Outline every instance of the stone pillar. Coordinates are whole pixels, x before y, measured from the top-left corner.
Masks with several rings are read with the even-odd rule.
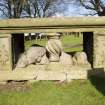
[[[63,70],[63,66],[62,65],[59,61],[60,61],[60,57],[62,52],[62,45],[60,39],[60,34],[54,33],[47,33],[48,38],[48,42],[46,44],[46,49],[48,53],[48,58],[49,56],[50,63],[46,68],[46,70],[55,71]]]
[[[48,41],[46,45],[46,48],[48,52],[50,62],[59,62],[61,53],[62,51],[62,45],[60,39],[60,34],[54,33],[47,33],[48,39]]]
[[[94,53],[93,60],[93,68],[105,68],[105,32],[94,32],[94,50],[93,55]]]
[[[0,37],[0,71],[11,71],[12,69],[12,50],[11,47],[12,49],[11,44],[12,46],[11,41],[11,34],[1,34]]]

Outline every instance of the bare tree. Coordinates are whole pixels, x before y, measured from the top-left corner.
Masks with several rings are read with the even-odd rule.
[[[80,4],[87,9],[92,11],[94,12],[90,15],[96,15],[97,14],[99,16],[105,16],[105,0],[79,0]]]
[[[62,10],[62,12],[67,9],[67,6],[64,5],[62,1],[63,0],[28,0],[27,3],[27,5],[25,7],[25,12],[27,17],[35,17],[33,18],[38,17],[49,17],[53,15],[57,12],[61,12]]]
[[[3,16],[4,15],[5,17],[12,18],[20,18],[22,11],[23,8],[25,4],[26,0],[0,0],[0,10]]]
[[[63,3],[66,1],[64,0],[0,0],[0,11],[2,14],[4,16],[8,18],[13,18],[28,17],[35,17],[33,18],[40,17],[47,17],[51,16],[55,13],[58,12],[62,12],[67,9],[67,3]]]

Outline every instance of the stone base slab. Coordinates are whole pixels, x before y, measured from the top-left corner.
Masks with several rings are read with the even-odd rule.
[[[0,74],[0,81],[7,81],[12,80],[16,81],[29,80],[56,80],[65,81],[65,80],[69,81],[75,79],[87,79],[88,77],[88,71],[92,69],[91,68],[87,66],[83,65],[84,66],[74,66],[66,65],[62,65],[58,63],[55,66],[55,63],[53,63],[49,65],[31,65],[25,68],[17,68],[12,71],[2,71],[1,69]]]

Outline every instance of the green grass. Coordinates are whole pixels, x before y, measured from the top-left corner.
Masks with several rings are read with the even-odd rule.
[[[61,41],[64,48],[65,53],[66,52],[79,51],[83,50],[83,46],[79,46],[75,47],[77,46],[74,47],[70,47],[70,46],[83,44],[83,37],[82,36],[78,37],[72,36],[62,36]],[[69,47],[66,47],[67,46]]]
[[[74,44],[81,44],[83,40],[83,37],[82,36],[78,37],[72,36],[63,36],[62,35],[61,40],[63,44],[63,45]]]
[[[75,45],[83,44],[83,37],[81,36],[82,37],[68,36],[62,36],[61,39],[62,44],[65,52],[79,51],[80,51],[84,48],[82,46],[72,47],[73,48],[69,47]],[[37,41],[33,40],[29,41],[25,41],[25,45],[26,49],[30,47],[30,46],[34,44],[38,44],[42,46],[45,46],[47,41],[46,39],[42,39],[41,41],[39,40]],[[68,47],[67,48],[67,46],[68,46]]]
[[[41,41],[39,40],[35,41],[37,40],[25,41],[25,48],[27,49],[33,45],[36,44],[43,46],[45,46],[45,45],[47,41],[47,39],[42,39]]]
[[[31,85],[29,89],[25,91],[0,91],[0,105],[105,105],[105,84],[105,80],[98,78],[94,78],[90,81],[91,80],[76,80],[70,83],[60,84],[55,84],[54,82],[44,81],[37,82]],[[101,88],[97,88],[98,85]],[[103,89],[104,91],[100,91]]]

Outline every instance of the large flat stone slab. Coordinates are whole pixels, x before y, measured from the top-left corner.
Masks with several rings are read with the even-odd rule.
[[[90,67],[84,66],[68,66],[70,65],[63,66],[63,65],[61,66],[58,64],[57,66],[53,66],[53,68],[51,63],[50,67],[49,65],[31,65],[25,68],[17,68],[12,71],[0,71],[0,81],[17,80],[15,81],[28,80],[58,80],[63,81],[67,80],[69,81],[75,79],[87,79],[88,75],[88,70],[91,70]],[[59,67],[59,65],[60,66],[60,70]],[[51,66],[52,68],[50,69]]]

